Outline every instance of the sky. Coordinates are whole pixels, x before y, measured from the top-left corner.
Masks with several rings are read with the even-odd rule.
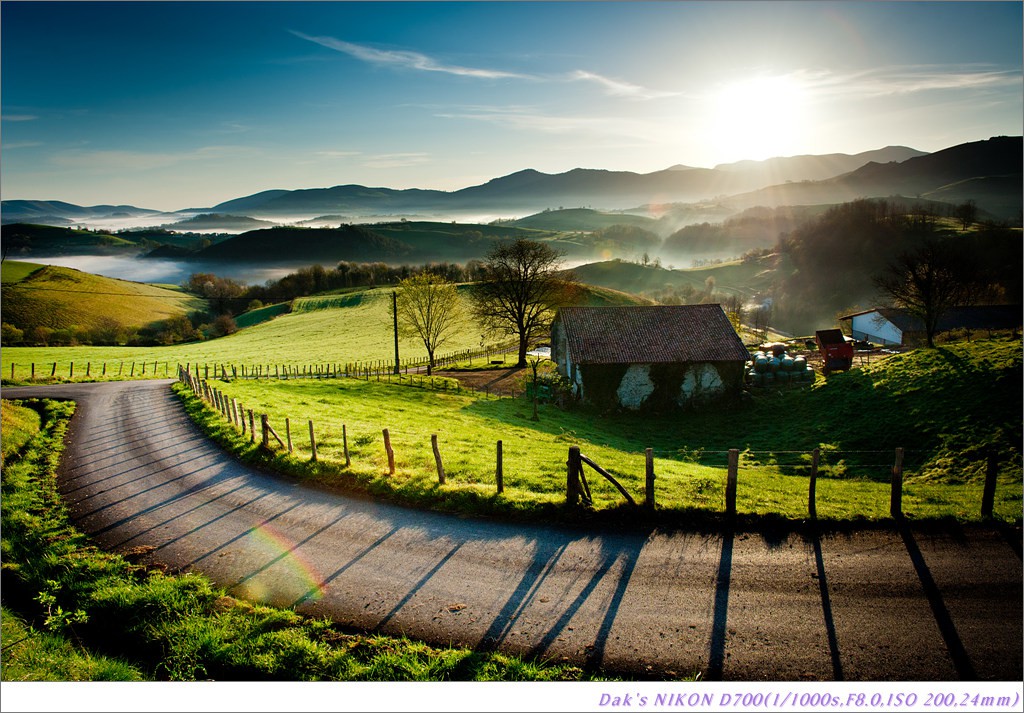
[[[705,167],[741,160],[808,154],[856,153],[896,144],[930,152],[962,143],[1023,133],[1022,2],[490,2],[31,2],[3,0],[0,7],[0,193],[4,199],[60,200],[81,205],[122,204],[165,210],[206,207],[263,190],[313,188],[346,184],[455,190],[528,168],[554,174],[578,167],[647,173],[678,165]]]

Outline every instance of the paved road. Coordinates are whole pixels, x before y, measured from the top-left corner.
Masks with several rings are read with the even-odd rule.
[[[664,532],[606,534],[473,520],[405,509],[306,488],[245,468],[201,436],[163,380],[4,389],[3,398],[38,396],[70,398],[79,402],[60,486],[78,526],[114,551],[153,547],[147,558],[175,569],[202,571],[235,594],[333,618],[345,624],[447,644],[452,643],[569,660],[614,671],[657,676],[702,672],[706,678],[730,680],[933,680],[1022,678],[1022,576],[1020,542],[984,527],[940,534],[907,530],[822,536]]]

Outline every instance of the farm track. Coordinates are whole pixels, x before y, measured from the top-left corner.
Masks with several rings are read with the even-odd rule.
[[[422,639],[566,660],[622,674],[656,678],[700,672],[709,680],[1022,680],[1022,575],[1020,538],[984,526],[928,533],[907,527],[819,536],[752,532],[703,533],[682,531],[600,532],[475,520],[407,509],[308,488],[246,468],[206,439],[193,425],[166,380],[4,388],[3,398],[58,397],[78,401],[59,484],[77,526],[111,551],[141,553],[143,563],[166,565],[171,571],[201,571],[235,595],[284,606],[360,628]]]

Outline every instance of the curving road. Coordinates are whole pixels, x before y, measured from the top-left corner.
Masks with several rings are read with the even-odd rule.
[[[607,534],[474,520],[406,509],[303,487],[244,467],[200,434],[164,381],[4,388],[2,398],[52,397],[78,401],[60,484],[78,527],[112,551],[148,551],[141,561],[166,563],[171,569],[200,571],[235,594],[332,618],[344,624],[446,644],[451,643],[568,660],[617,672],[660,677],[701,671],[706,678],[732,680],[1022,680],[1022,572],[1020,540],[983,527],[936,534],[905,529],[822,536],[664,532]]]

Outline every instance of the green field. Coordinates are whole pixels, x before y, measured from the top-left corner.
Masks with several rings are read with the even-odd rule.
[[[391,288],[378,288],[339,294],[295,299],[292,311],[220,339],[163,347],[4,347],[2,354],[2,373],[5,383],[26,381],[31,377],[33,363],[37,379],[50,377],[56,361],[55,378],[69,379],[73,363],[75,379],[92,378],[128,378],[147,377],[158,376],[174,376],[178,363],[221,364],[251,367],[257,365],[292,365],[372,363],[394,359],[393,322],[390,314]],[[462,288],[463,306],[462,326],[454,339],[439,350],[439,356],[509,341],[506,335],[486,335],[470,315],[467,293]],[[584,287],[577,296],[578,304],[599,305],[631,304],[644,301],[613,290]],[[422,360],[427,356],[421,341],[414,338],[399,337],[400,358]],[[143,375],[142,363],[149,365]]]
[[[176,315],[205,310],[205,301],[177,290],[95,275],[70,268],[5,261],[3,265],[3,321],[27,332],[37,326],[58,329],[140,328]]]
[[[739,513],[797,520],[806,517],[810,450],[822,448],[818,487],[818,517],[838,521],[881,520],[888,517],[890,472],[896,448],[906,448],[904,510],[909,517],[979,519],[986,454],[992,449],[1001,462],[995,514],[1004,519],[1020,519],[1021,502],[1020,406],[1020,342],[1006,341],[956,345],[898,356],[803,387],[758,393],[750,402],[657,418],[633,414],[599,415],[584,409],[566,411],[544,404],[538,422],[531,421],[531,404],[524,399],[491,399],[478,395],[358,380],[229,382],[214,379],[211,384],[256,413],[268,413],[272,427],[286,439],[285,418],[289,419],[294,452],[290,457],[279,448],[269,465],[301,477],[389,496],[416,505],[472,512],[547,515],[565,498],[565,462],[569,445],[579,445],[585,454],[614,474],[638,502],[644,494],[644,448],[654,448],[657,503],[661,513],[722,512],[727,450],[741,449],[738,495]],[[200,418],[213,436],[248,459],[263,460],[260,449],[208,408]],[[610,509],[624,502],[616,490],[596,475],[590,476],[596,508]],[[495,493],[495,445],[503,441],[505,494]],[[447,476],[447,484],[438,485],[430,442],[436,433]],[[389,476],[381,431],[387,427],[397,459],[397,473]],[[320,460],[311,466],[308,421],[314,420]],[[352,465],[344,468],[343,424]]]

